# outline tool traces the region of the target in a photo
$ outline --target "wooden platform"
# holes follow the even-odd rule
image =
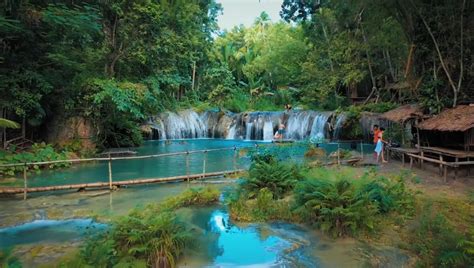
[[[236,173],[244,171],[240,169],[238,170],[224,171],[218,172],[214,172],[202,174],[195,174],[178,176],[161,178],[142,179],[138,179],[122,181],[116,181],[111,183],[112,187],[118,187],[128,185],[135,185],[157,183],[164,183],[196,180],[213,177],[217,177]],[[0,194],[16,194],[25,193],[54,191],[67,190],[75,190],[91,188],[108,188],[110,187],[110,182],[96,182],[94,183],[60,185],[54,186],[32,187],[25,188],[21,187],[0,187]]]

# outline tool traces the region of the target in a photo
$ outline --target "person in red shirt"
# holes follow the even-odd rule
[[[376,143],[377,144],[380,131],[379,127],[378,125],[374,125],[373,128],[372,132],[373,134],[373,142],[376,147]],[[377,158],[377,155],[374,151],[374,158]]]

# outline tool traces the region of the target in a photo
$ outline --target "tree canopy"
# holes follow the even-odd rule
[[[289,103],[312,109],[336,109],[354,102],[370,103],[391,102],[395,103],[420,102],[430,113],[474,99],[472,49],[474,22],[473,2],[464,0],[449,1],[401,0],[376,1],[372,0],[351,1],[333,0],[283,0],[281,12],[282,21],[272,23],[264,12],[249,27],[239,26],[227,31],[218,31],[217,16],[223,9],[213,0],[142,0],[138,1],[124,0],[113,1],[93,0],[7,0],[0,3],[0,91],[2,95],[0,105],[15,121],[25,117],[29,126],[38,127],[46,125],[55,117],[80,116],[88,117],[98,128],[98,143],[104,146],[123,146],[141,143],[139,125],[152,115],[165,110],[173,110],[203,104],[233,111],[282,109],[283,105]]]

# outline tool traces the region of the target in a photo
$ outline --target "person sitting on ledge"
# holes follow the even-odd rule
[[[279,128],[275,134],[274,135],[274,139],[283,139],[284,134],[285,130],[285,125],[280,123]]]

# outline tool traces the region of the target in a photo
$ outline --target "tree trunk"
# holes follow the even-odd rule
[[[413,0],[410,1],[417,12],[433,42],[442,67],[448,79],[448,82],[453,91],[453,107],[455,107],[457,103],[457,101],[459,90],[455,84],[448,69],[441,52],[437,41],[430,27],[421,13],[414,3]],[[464,11],[464,6],[465,0],[463,2],[463,6],[462,10]],[[463,28],[461,25],[461,32],[463,32]],[[462,17],[461,15],[461,19],[462,21]],[[462,63],[462,59],[461,57],[461,61]],[[461,49],[462,51],[462,46]]]

